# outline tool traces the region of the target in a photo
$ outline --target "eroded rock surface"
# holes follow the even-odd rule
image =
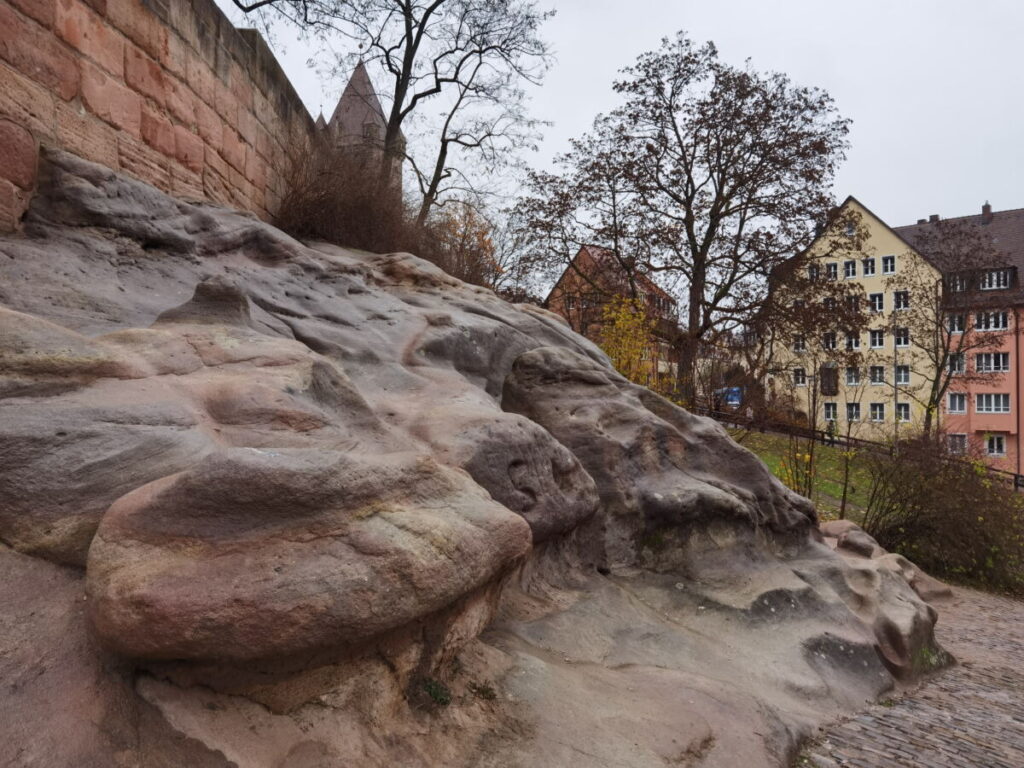
[[[918,596],[924,575],[850,528],[822,541],[811,503],[789,491],[715,423],[692,415],[617,375],[601,352],[546,311],[504,302],[407,254],[372,255],[321,244],[304,245],[248,215],[179,201],[66,154],[51,154],[23,236],[0,240],[0,530],[6,569],[60,580],[61,588],[24,595],[31,578],[11,582],[26,615],[67,615],[77,644],[42,633],[55,652],[79,657],[66,682],[78,703],[60,708],[51,727],[73,724],[81,738],[33,743],[22,729],[7,727],[22,765],[159,765],[155,744],[199,766],[550,766],[783,765],[813,727],[923,673],[916,659],[935,658],[935,610]],[[12,723],[44,699],[54,680],[19,678],[20,694],[0,701],[0,723]],[[40,654],[15,630],[0,637],[14,659]]]

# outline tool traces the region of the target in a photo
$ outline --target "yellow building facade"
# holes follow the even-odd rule
[[[804,413],[817,429],[826,429],[832,420],[836,434],[883,442],[897,438],[903,432],[921,424],[924,415],[923,390],[929,383],[921,371],[927,363],[910,342],[910,328],[900,325],[902,313],[914,312],[909,292],[900,291],[900,274],[932,275],[937,282],[941,276],[908,243],[856,199],[850,196],[841,206],[836,219],[857,221],[856,228],[842,226],[819,237],[808,249],[810,276],[822,280],[832,280],[862,289],[868,317],[863,332],[851,334],[841,327],[821,327],[815,337],[779,343],[781,364],[776,366],[775,392],[791,392],[796,408]],[[844,249],[834,238],[860,237],[858,246],[837,257]]]

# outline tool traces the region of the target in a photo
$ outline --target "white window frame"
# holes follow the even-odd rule
[[[792,348],[793,352],[798,354],[806,351],[806,341],[804,335],[798,334],[793,336]]]
[[[806,369],[802,367],[795,367],[792,371],[793,386],[802,387],[807,385]]]
[[[883,329],[874,329],[869,331],[869,346],[873,349],[880,349],[884,347],[885,339],[885,333]],[[876,333],[877,335],[878,343],[875,343],[876,339]]]
[[[874,276],[876,272],[875,267],[875,257],[867,257],[862,259],[862,274],[866,277]]]
[[[896,259],[895,255],[882,256],[882,274],[888,275],[891,274],[895,274],[896,270]]]
[[[966,323],[966,319],[965,315],[961,313],[951,314],[947,316],[947,327],[950,334],[963,334]]]
[[[910,294],[909,290],[901,290],[893,292],[893,300],[894,310],[900,311],[909,310],[910,306]],[[901,303],[901,296],[906,301]]]
[[[847,407],[846,411],[847,415],[847,422],[859,422],[861,419],[861,415],[860,402],[856,403],[846,403]],[[851,408],[856,409],[856,416],[853,418],[851,418]]]
[[[824,402],[823,407],[824,417],[825,421],[837,421],[838,415],[837,402]],[[831,410],[831,418],[829,414]]]
[[[950,373],[954,375],[961,374],[966,371],[966,361],[964,353],[950,353],[948,360],[948,365]]]
[[[860,333],[847,332],[845,336],[845,348],[850,351],[860,349]]]
[[[855,279],[857,275],[856,271],[857,263],[855,259],[843,261],[844,279]]]
[[[826,264],[826,279],[831,280],[838,280],[838,262],[830,262]]]
[[[957,392],[947,393],[947,414],[967,414],[967,393]],[[954,398],[958,398],[961,404],[959,407],[954,405]]]
[[[869,301],[871,312],[878,313],[884,312],[884,293],[873,293],[869,295]]]
[[[873,402],[869,404],[869,417],[871,422],[878,423],[884,422],[885,418],[885,403]],[[880,412],[876,416],[876,410]]]
[[[911,420],[910,404],[905,402],[896,403],[895,409],[896,421],[902,423],[909,423]]]
[[[1007,414],[1011,413],[1010,404],[1010,397],[1009,393],[976,393],[976,413],[993,414]],[[1000,398],[997,405],[996,397]],[[1005,408],[1001,407],[1005,401]]]
[[[907,327],[898,327],[894,329],[894,348],[906,348],[910,346],[910,329]],[[901,337],[903,341],[901,344]]]
[[[947,433],[947,449],[950,455],[966,455],[968,447],[967,434],[965,433]],[[962,441],[962,446],[958,446],[958,448],[954,448],[954,438],[958,438],[958,441]]]
[[[836,333],[830,331],[822,335],[822,348],[828,350],[833,350],[837,348],[837,342]]]
[[[979,288],[984,291],[993,290],[1002,290],[1010,287],[1010,270],[1006,268],[1001,269],[987,270],[982,273],[979,283]]]
[[[869,381],[871,385],[886,385],[885,376],[885,366],[875,365],[869,366]],[[881,372],[881,376],[876,378],[875,374],[880,371]]]
[[[909,386],[911,381],[910,366],[908,365],[896,365],[894,368],[894,383],[898,386]],[[901,376],[901,372],[905,372],[906,376]]]
[[[845,370],[845,381],[847,386],[859,386],[861,381],[860,376],[860,371],[859,367],[853,366],[848,366]]]
[[[808,279],[812,281],[816,281],[820,275],[820,269],[819,265],[815,264],[808,265]]]
[[[998,311],[994,312],[978,312],[975,316],[975,330],[978,332],[999,332],[1008,330],[1009,326],[1009,313],[1005,311]],[[993,318],[997,321],[993,323]]]
[[[996,457],[1006,457],[1006,442],[1005,435],[1000,433],[995,434],[988,434],[986,438],[986,455]],[[993,441],[997,441],[1001,449],[993,450]]]
[[[980,353],[976,354],[976,371],[980,373],[1004,373],[1010,371],[1009,352],[993,352],[991,353]],[[1006,365],[995,365],[998,358],[1001,364],[1004,360]]]

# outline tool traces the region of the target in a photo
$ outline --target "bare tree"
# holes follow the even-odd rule
[[[611,117],[622,140],[620,158],[646,212],[660,224],[651,231],[657,251],[648,268],[678,274],[685,284],[687,315],[680,341],[680,390],[691,394],[699,340],[715,329],[740,326],[757,311],[764,299],[768,277],[774,268],[812,241],[817,218],[833,204],[830,191],[836,165],[844,156],[849,121],[838,117],[830,96],[823,90],[794,86],[783,73],[758,73],[748,65],[740,69],[721,62],[713,44],[697,46],[682,33],[663,41],[659,50],[643,54],[614,87],[628,102]]]
[[[540,11],[533,0],[254,0],[232,0],[242,11],[284,18],[303,29],[324,37],[339,36],[355,44],[357,51],[344,58],[348,64],[356,56],[388,78],[388,105],[378,179],[379,189],[388,189],[395,168],[407,155],[403,131],[414,114],[422,114],[424,105],[440,105],[440,125],[433,137],[437,148],[428,164],[415,166],[423,195],[417,218],[421,225],[441,195],[446,180],[465,175],[453,166],[455,148],[476,153],[486,162],[494,164],[534,134],[537,124],[526,117],[522,83],[538,83],[552,61],[549,46],[540,36],[540,27],[552,13]]]
[[[580,299],[598,299],[609,295],[608,272],[614,272],[614,293],[637,298],[637,276],[646,273],[654,257],[646,212],[638,205],[639,195],[624,163],[621,135],[608,118],[598,117],[592,132],[572,141],[570,151],[555,158],[556,172],[531,172],[526,179],[526,192],[517,202],[515,213],[523,238],[533,254],[532,261],[543,268],[549,278],[556,278],[568,269],[574,272],[578,283],[591,297],[580,295]],[[583,269],[575,258],[581,247],[597,244],[611,256],[604,273]]]
[[[924,387],[901,386],[898,394],[921,404],[924,409],[923,433],[928,437],[936,423],[940,407],[950,387],[991,381],[1006,373],[997,366],[979,364],[978,355],[997,354],[1003,347],[1010,324],[1006,306],[1002,305],[998,281],[1005,281],[1005,288],[1009,288],[1013,275],[994,245],[977,226],[962,221],[950,220],[931,223],[915,233],[913,246],[927,261],[909,255],[902,259],[900,272],[887,280],[887,289],[904,294],[889,313],[888,324],[892,332],[904,338],[909,357],[916,361],[915,369],[925,380]]]

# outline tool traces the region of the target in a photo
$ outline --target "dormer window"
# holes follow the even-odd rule
[[[1006,289],[1010,287],[1010,269],[997,269],[995,270],[988,270],[982,273],[979,286],[981,290],[995,290]]]

